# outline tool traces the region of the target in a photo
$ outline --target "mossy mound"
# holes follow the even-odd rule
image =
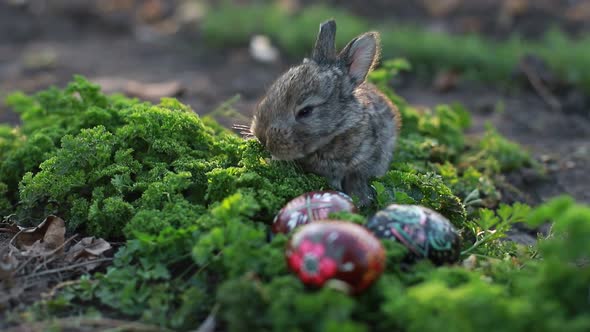
[[[108,98],[100,94],[97,88],[79,77],[63,91],[52,89],[32,97],[13,95],[8,101],[23,117],[23,127],[14,130],[6,140],[7,150],[4,155],[0,180],[8,188],[5,199],[14,203],[17,196],[19,200],[17,215],[23,217],[38,217],[50,213],[62,215],[68,222],[68,229],[110,238],[124,236],[130,237],[133,232],[159,233],[165,226],[181,227],[189,225],[212,204],[238,191],[250,194],[259,202],[261,220],[270,220],[272,214],[288,199],[302,190],[310,190],[325,186],[319,177],[300,175],[291,164],[266,163],[263,153],[254,141],[246,141],[228,132],[216,132],[185,106],[172,99],[165,99],[158,106],[116,96]],[[5,204],[7,208],[4,213],[10,212],[10,205]]]
[[[356,215],[341,216],[357,222],[391,203],[412,203],[431,207],[449,218],[464,234],[463,249],[476,260],[467,268],[460,265],[437,268],[425,261],[409,267],[401,263],[406,249],[396,244],[384,241],[388,254],[387,271],[373,287],[359,297],[349,297],[332,289],[308,290],[287,270],[283,255],[287,237],[281,235],[268,239],[269,224],[276,212],[290,199],[310,190],[329,189],[324,179],[303,173],[290,163],[268,162],[268,156],[255,140],[245,140],[194,114],[189,108],[169,98],[156,105],[118,96],[104,96],[97,87],[78,76],[65,90],[50,89],[30,97],[15,93],[8,101],[21,115],[23,123],[19,128],[0,127],[0,209],[23,223],[54,213],[66,219],[68,230],[127,242],[106,272],[84,277],[78,284],[63,288],[56,298],[36,304],[29,312],[35,319],[75,314],[94,314],[99,310],[180,330],[194,329],[217,306],[220,328],[231,331],[438,331],[442,325],[456,331],[489,330],[555,330],[582,331],[590,328],[590,308],[587,301],[589,265],[575,265],[589,250],[590,210],[563,197],[534,210],[522,205],[503,206],[492,179],[500,172],[534,164],[527,153],[492,130],[480,141],[471,143],[463,138],[470,116],[458,106],[440,106],[430,113],[419,113],[386,87],[389,78],[404,65],[400,60],[388,62],[370,77],[399,105],[405,126],[390,172],[373,182],[378,194],[375,204]],[[503,234],[515,221],[555,221],[557,234],[532,249],[501,241]]]

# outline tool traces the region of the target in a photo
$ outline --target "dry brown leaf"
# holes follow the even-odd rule
[[[16,249],[22,252],[28,252],[29,254],[42,254],[46,252],[51,251],[63,245],[65,240],[65,223],[63,219],[55,216],[49,216],[36,227],[24,229],[18,234],[16,235],[14,240]]]
[[[179,94],[184,90],[181,84],[177,81],[173,81],[157,83],[143,83],[135,81],[128,81],[125,86],[125,92],[130,95],[144,99],[149,99],[153,100],[162,98],[163,97],[171,97],[175,96]]]
[[[449,14],[457,8],[461,4],[461,0],[421,0],[422,4],[431,16],[436,17],[443,17]]]
[[[201,20],[207,13],[205,4],[201,2],[191,1],[184,1],[177,6],[175,15],[176,19],[179,23],[190,24],[195,24]]]
[[[99,77],[91,79],[92,82],[101,86],[101,90],[106,94],[118,93],[122,93],[125,91],[125,87],[128,81],[127,79],[115,77]]]
[[[79,242],[75,245],[69,249],[65,260],[70,263],[96,260],[106,252],[112,248],[110,243],[101,238],[97,239],[93,237],[85,237]],[[98,261],[95,263],[90,263],[83,266],[87,271],[91,271],[99,266],[104,262]]]
[[[460,79],[460,77],[458,73],[454,71],[440,71],[436,76],[433,83],[435,90],[439,92],[448,92],[456,87]]]
[[[123,93],[135,97],[152,100],[157,100],[163,97],[172,97],[180,95],[185,89],[179,81],[169,81],[157,83],[146,83],[128,79],[115,77],[100,77],[90,80],[93,82],[100,85],[103,91],[108,94],[113,93]]]
[[[13,222],[14,223],[0,223],[0,233],[11,233],[15,234],[19,232],[21,229],[17,224]]]
[[[285,12],[289,14],[291,14],[295,13],[301,9],[302,5],[300,1],[301,0],[279,0],[278,3],[279,8],[280,8]]]
[[[530,5],[530,0],[504,0],[502,4],[501,10],[504,15],[507,15],[512,17],[522,15],[526,13],[529,9]]]
[[[66,260],[72,262],[81,259],[92,259],[96,258],[112,248],[112,246],[108,242],[101,238],[97,239],[93,237],[85,237],[75,245],[69,249]]]
[[[146,22],[153,22],[157,21],[161,19],[165,16],[165,5],[164,1],[160,0],[147,0],[142,3],[139,8],[138,17],[141,21]]]
[[[49,223],[47,230],[43,238],[43,241],[48,249],[55,249],[63,245],[65,240],[65,224],[64,220],[58,217],[54,216],[49,216],[46,220],[47,223]]]

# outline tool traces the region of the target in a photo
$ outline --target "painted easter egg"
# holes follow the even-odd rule
[[[354,213],[358,211],[349,195],[335,191],[317,191],[315,192],[308,192],[293,199],[284,206],[275,217],[273,221],[272,228],[272,233],[288,233],[292,231],[297,227],[314,221],[327,219],[330,213],[339,212],[350,212]]]
[[[289,268],[304,284],[314,287],[320,287],[331,281],[337,281],[340,285],[344,285],[348,293],[356,294],[366,289],[382,274],[385,264],[385,251],[379,239],[365,228],[360,225],[344,221],[332,220],[307,224],[298,228],[288,242],[286,253],[286,258]]]
[[[460,252],[460,237],[453,225],[442,215],[428,208],[416,205],[402,205],[394,204],[378,212],[368,220],[366,227],[380,238],[392,239],[401,243],[409,249],[408,260],[413,261],[417,259],[429,258],[436,265],[458,262]]]

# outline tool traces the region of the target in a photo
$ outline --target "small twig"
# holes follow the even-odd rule
[[[188,268],[187,268],[183,271],[176,277],[173,279],[181,281],[190,271],[194,270],[194,269],[198,266],[194,264],[190,264]]]
[[[62,243],[61,245],[49,252],[45,254],[34,256],[32,256],[28,259],[22,264],[14,271],[14,275],[15,275],[19,272],[35,258],[42,257],[46,257],[50,256],[54,254],[61,249],[68,243],[78,236],[78,234],[75,234]],[[55,260],[55,255],[54,257],[48,260],[47,260],[42,264],[37,266],[32,272],[36,272],[40,268],[47,265],[47,264],[53,260]]]
[[[530,66],[523,62],[521,65],[523,71],[527,77],[527,78],[537,93],[541,98],[548,106],[554,110],[561,111],[561,105],[559,101],[556,97],[552,95],[548,88],[544,85],[542,81],[539,77]]]
[[[35,273],[40,270],[44,268],[48,268],[48,264],[49,264],[55,260],[58,256],[54,256],[52,257],[44,260],[35,267],[30,273]]]
[[[500,260],[499,258],[491,256],[481,254],[473,253],[474,254],[470,254],[475,256],[478,257],[483,258],[496,260]]]
[[[17,232],[11,239],[9,242],[9,245],[16,248],[13,243],[18,236],[23,232],[26,230],[28,230],[28,228],[26,229],[22,229]]]
[[[82,282],[82,280],[78,279],[74,280],[70,280],[58,283],[58,284],[53,287],[52,287],[50,291],[46,293],[42,293],[42,297],[46,299],[49,298],[53,298],[58,290],[65,287],[74,285],[78,284]],[[96,283],[96,281],[88,280],[87,281],[91,283]]]
[[[54,249],[48,253],[43,256],[47,256],[55,254],[58,251],[62,249],[66,245],[70,242],[77,237],[78,237],[78,234],[75,234],[66,240],[59,246]]]
[[[114,259],[112,258],[103,258],[101,259],[97,259],[79,263],[59,268],[48,270],[43,271],[35,274],[25,276],[25,277],[30,278],[38,277],[44,275],[63,272],[65,271],[72,270],[76,268],[91,264],[104,262],[111,261]]]
[[[62,244],[48,253],[43,254],[38,256],[39,257],[46,257],[53,256],[50,258],[45,260],[42,265],[38,265],[32,272],[36,272],[40,267],[45,266],[56,259],[62,255],[58,255],[52,256],[64,247],[68,243],[78,236],[78,234],[76,234],[74,235],[68,239]]]
[[[26,266],[34,259],[36,258],[35,256],[31,256],[13,272],[13,276],[14,274],[15,276]]]
[[[21,331],[25,330],[30,331],[42,331],[51,330],[57,328],[58,330],[69,329],[79,329],[82,327],[93,327],[98,328],[102,331],[127,331],[158,332],[160,331],[165,332],[172,331],[160,326],[150,325],[138,322],[120,320],[105,318],[82,318],[64,317],[66,318],[53,319],[46,321],[19,325],[13,329],[6,331]]]
[[[494,236],[494,233],[492,233],[488,235],[483,237],[482,239],[478,240],[469,248],[461,252],[461,255],[466,255],[470,253],[477,248],[482,244],[486,242],[493,236]]]
[[[197,329],[191,332],[213,332],[215,329],[216,323],[216,319],[215,317],[218,311],[220,306],[219,304],[215,304],[210,313]]]
[[[183,260],[191,256],[192,254],[189,252],[184,254],[180,256],[179,256],[174,259],[167,262],[166,261],[166,266],[169,267],[172,265],[182,261]]]
[[[213,259],[214,259],[220,256],[223,252],[223,250],[220,250],[219,252],[208,261],[204,264],[196,271],[194,275],[196,276],[200,274],[203,271],[212,263]]]

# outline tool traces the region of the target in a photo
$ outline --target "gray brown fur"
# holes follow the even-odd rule
[[[251,126],[251,131],[266,148],[275,159],[296,161],[304,170],[326,177],[332,188],[357,197],[363,206],[371,202],[374,195],[369,184],[370,178],[383,176],[389,168],[401,122],[400,115],[392,102],[374,86],[366,81],[366,76],[377,62],[379,54],[379,35],[375,32],[366,33],[354,39],[337,55],[335,48],[335,22],[331,20],[322,24],[311,59],[305,59],[302,64],[290,69],[275,81],[257,107]],[[305,105],[312,105],[311,112],[297,115]]]

